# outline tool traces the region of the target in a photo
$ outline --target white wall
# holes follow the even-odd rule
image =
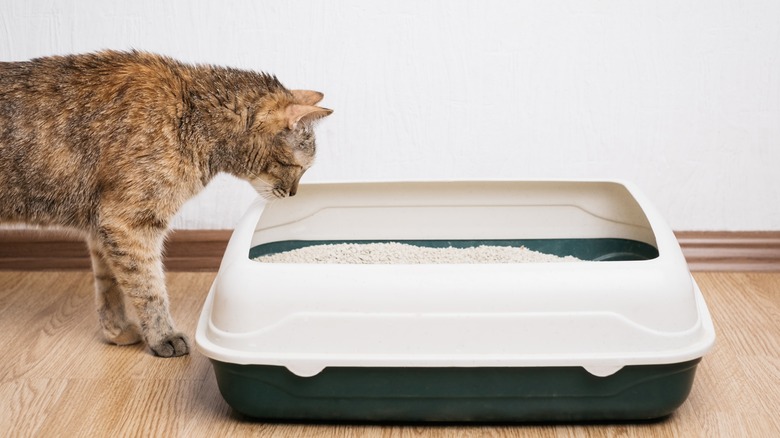
[[[277,1],[140,0],[132,1],[78,0],[32,1],[0,0],[0,60],[21,60],[37,56],[113,48],[136,48],[163,53],[188,61],[220,64],[273,72],[290,88],[314,88],[326,93],[325,105],[337,111],[319,126],[319,160],[303,181],[505,178],[624,178],[636,182],[654,200],[675,230],[780,230],[780,187],[776,181],[780,162],[780,1],[705,0],[681,2],[676,0],[452,1]],[[174,223],[177,228],[231,228],[254,195],[247,185],[224,176],[186,206]]]

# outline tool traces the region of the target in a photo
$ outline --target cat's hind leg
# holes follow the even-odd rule
[[[186,336],[175,329],[170,313],[162,263],[162,248],[164,237],[164,230],[130,226],[120,220],[112,223],[104,223],[96,230],[95,239],[99,251],[103,254],[106,265],[113,274],[117,285],[133,308],[140,324],[140,329],[143,339],[156,355],[163,357],[174,357],[189,354],[189,342]]]
[[[102,252],[96,238],[90,236],[87,240],[90,252],[95,283],[95,298],[100,322],[103,334],[106,340],[117,345],[127,345],[134,344],[142,340],[139,328],[129,317],[126,311],[124,296],[118,285],[117,280],[106,263]]]

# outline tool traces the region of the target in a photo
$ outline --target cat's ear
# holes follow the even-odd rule
[[[290,90],[294,98],[296,103],[306,105],[314,105],[321,101],[324,97],[323,93],[315,91],[309,90]]]
[[[285,110],[285,115],[287,122],[287,127],[294,130],[299,123],[310,123],[332,113],[332,110],[311,105],[290,104]]]

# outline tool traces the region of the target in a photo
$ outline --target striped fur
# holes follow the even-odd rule
[[[261,195],[274,199],[294,195],[301,175],[313,162],[316,148],[312,124],[332,111],[316,106],[323,94],[314,91],[288,90],[273,75],[205,65],[195,66],[148,53],[107,51],[89,54],[39,58],[24,62],[0,62],[0,221],[61,226],[82,231],[87,237],[95,276],[96,300],[101,326],[107,341],[125,345],[143,340],[158,356],[177,356],[189,353],[188,337],[176,330],[169,312],[161,254],[170,221],[185,201],[200,191],[220,172],[227,172],[249,181]]]

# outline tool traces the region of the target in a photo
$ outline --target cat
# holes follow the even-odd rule
[[[144,341],[156,356],[169,357],[188,355],[191,346],[187,336],[176,329],[170,314],[161,254],[170,221],[183,203],[204,188],[214,176],[223,171],[248,181],[267,200],[295,196],[301,176],[312,164],[315,156],[314,122],[333,112],[318,105],[324,94],[308,90],[288,90],[272,75],[217,66],[184,64],[171,58],[140,51],[104,51],[85,54],[43,57],[21,62],[0,62],[0,222],[61,226],[85,233],[92,263],[100,325],[106,340],[120,346]]]

